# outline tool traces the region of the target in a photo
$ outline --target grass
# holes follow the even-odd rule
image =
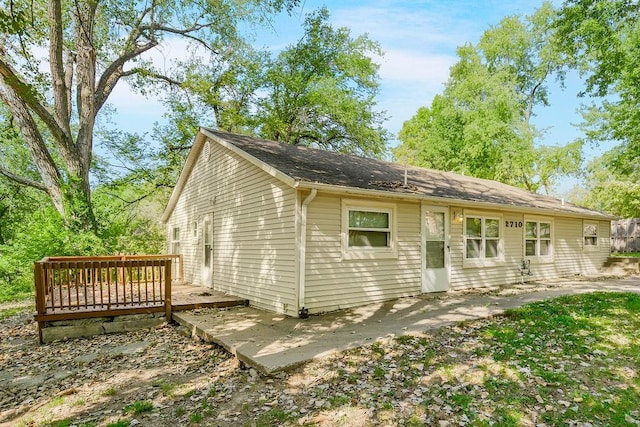
[[[143,413],[153,411],[154,407],[153,403],[149,401],[136,401],[133,403],[128,405],[123,408],[123,412],[126,413],[132,412],[135,415]]]
[[[623,293],[595,293],[560,298],[532,304],[506,312],[504,316],[441,329],[428,338],[402,336],[384,350],[395,357],[378,359],[383,349],[377,342],[368,348],[352,350],[342,359],[377,359],[368,374],[361,372],[359,380],[353,381],[354,372],[338,372],[336,383],[364,381],[363,389],[381,390],[386,395],[395,392],[401,398],[404,391],[402,384],[416,384],[423,393],[424,401],[421,405],[428,418],[426,424],[438,424],[439,416],[449,419],[453,425],[461,424],[477,426],[499,425],[506,426],[545,424],[550,425],[573,425],[588,422],[594,425],[633,425],[640,417],[640,295]],[[359,400],[355,405],[366,408],[373,405],[380,411],[390,410],[389,400],[373,398],[368,401]],[[406,418],[395,409],[396,422],[408,425],[418,423],[415,415],[407,413]],[[392,372],[404,379],[404,383],[384,380],[381,373]],[[440,413],[445,406],[449,408],[447,413]],[[338,399],[327,396],[330,401]]]
[[[1,320],[17,315],[24,313],[32,313],[36,310],[34,305],[26,305],[24,306],[22,305],[18,307],[13,307],[0,310],[0,320]]]
[[[640,258],[640,252],[631,252],[629,253],[612,253],[611,256],[614,257],[627,257]]]

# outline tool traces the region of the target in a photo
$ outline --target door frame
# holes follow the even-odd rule
[[[201,252],[202,256],[201,265],[201,276],[202,284],[207,287],[213,288],[214,268],[214,213],[211,212],[202,216],[202,239]],[[209,252],[210,251],[209,257],[210,264],[208,268],[205,263],[207,258],[207,240],[210,244]],[[207,230],[207,222],[210,222],[210,226]]]
[[[448,206],[429,205],[423,202],[421,205],[420,223],[421,269],[421,293],[436,292],[443,292],[448,290],[450,285],[450,210]],[[435,287],[428,281],[429,273],[426,264],[426,223],[425,219],[427,211],[434,212],[444,213],[444,267],[441,273],[444,283],[440,286]]]

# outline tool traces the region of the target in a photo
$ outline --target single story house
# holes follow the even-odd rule
[[[307,313],[317,313],[430,292],[508,284],[522,281],[522,260],[529,260],[533,278],[542,279],[598,272],[610,253],[610,221],[613,217],[550,197],[489,180],[280,143],[204,128],[200,129],[162,218],[166,225],[169,251],[183,255],[185,280],[248,299],[253,306],[291,316]]]

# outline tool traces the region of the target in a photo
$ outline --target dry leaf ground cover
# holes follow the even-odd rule
[[[174,326],[136,333],[35,346],[35,327],[24,314],[13,313],[0,321],[0,362],[4,370],[20,369],[24,375],[43,376],[42,384],[15,391],[15,400],[6,392],[0,395],[0,420],[14,425],[91,426],[135,426],[211,425],[216,426],[329,425],[544,426],[640,426],[640,295],[620,293],[597,293],[554,299],[507,312],[505,316],[446,327],[423,335],[394,337],[306,365],[294,371],[271,378],[259,377],[256,372],[237,366],[229,356],[215,347],[187,339]]]

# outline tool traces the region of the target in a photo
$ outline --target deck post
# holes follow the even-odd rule
[[[45,285],[46,281],[44,275],[44,267],[42,262],[34,262],[34,282],[36,298],[36,310],[38,315],[45,315],[46,293]],[[44,322],[38,320],[38,327],[39,343],[42,344],[43,342],[42,329],[44,326]]]
[[[172,260],[167,258],[164,262],[165,266],[165,314],[167,323],[172,321],[172,301],[171,296],[172,274]]]

